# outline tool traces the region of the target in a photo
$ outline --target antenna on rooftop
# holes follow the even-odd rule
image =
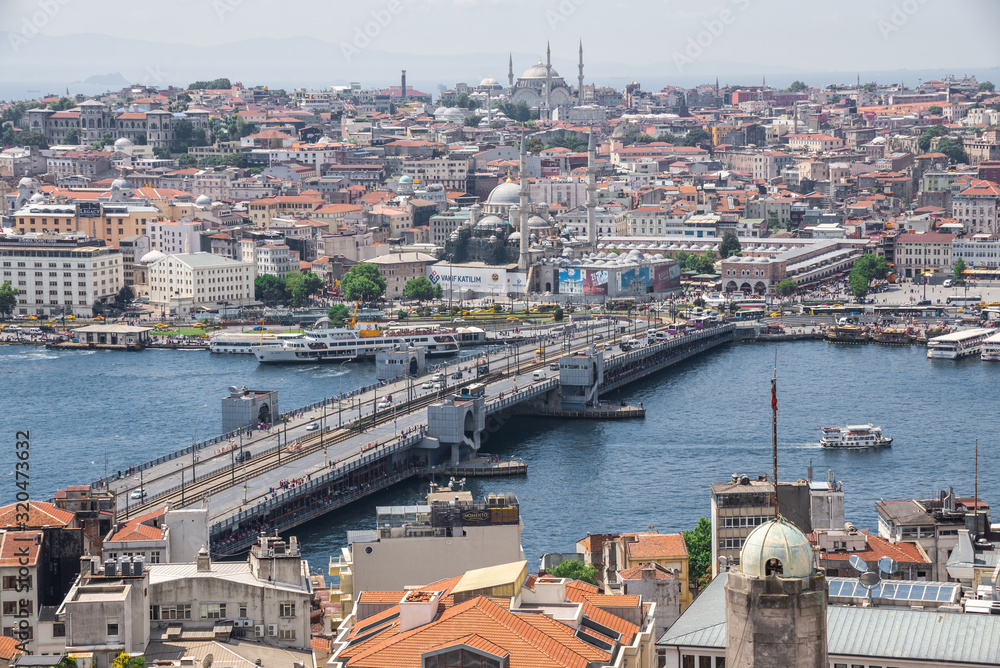
[[[873,595],[873,591],[882,584],[882,577],[879,571],[887,576],[895,574],[898,570],[898,565],[896,561],[889,557],[882,557],[878,559],[877,566],[878,570],[872,570],[869,566],[862,558],[857,555],[850,555],[849,562],[851,566],[860,572],[858,579],[859,583],[867,590],[869,605],[872,606]]]

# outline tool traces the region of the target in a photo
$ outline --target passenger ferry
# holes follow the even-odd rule
[[[302,334],[255,332],[219,332],[211,336],[209,343],[209,349],[211,353],[228,354],[253,354],[255,350],[265,347],[280,347],[286,340],[302,339]]]
[[[485,333],[481,330],[471,332],[435,326],[394,327],[383,330],[374,325],[372,329],[365,328],[366,324],[358,325],[354,319],[346,327],[334,327],[328,318],[321,318],[314,327],[295,340],[285,341],[279,346],[266,346],[255,349],[254,354],[260,363],[314,362],[341,361],[358,357],[372,357],[380,350],[391,349],[395,347],[418,346],[425,348],[427,355],[443,355],[459,352],[461,340],[479,344],[485,340]]]
[[[882,435],[881,427],[875,427],[871,424],[851,425],[843,428],[837,427],[822,427],[823,436],[820,441],[821,447],[848,449],[878,447],[890,446],[894,439]]]
[[[1000,331],[982,341],[981,360],[986,361],[1000,361]]]
[[[962,357],[981,353],[983,342],[995,331],[987,328],[970,328],[931,338],[928,342],[927,358],[956,359]]]

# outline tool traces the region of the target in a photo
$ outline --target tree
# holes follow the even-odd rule
[[[698,257],[696,270],[700,274],[710,274],[715,273],[715,268],[716,256],[714,252],[710,250]]]
[[[929,115],[936,116],[943,116],[943,110],[941,106],[936,105],[932,105],[927,109]]]
[[[333,324],[340,326],[346,321],[350,314],[348,308],[343,304],[335,304],[329,308],[327,312],[327,316]]]
[[[44,134],[32,131],[25,131],[16,135],[17,146],[28,146],[38,148],[44,150],[50,147]]]
[[[443,290],[442,285],[438,284],[434,286],[433,298],[438,300],[443,298]]]
[[[595,567],[578,560],[567,560],[562,562],[548,572],[551,576],[559,578],[565,578],[582,581],[597,586],[597,571]]]
[[[793,279],[787,278],[776,284],[775,289],[778,294],[783,297],[789,297],[797,291],[798,287],[796,283]]]
[[[135,299],[135,294],[132,287],[126,285],[121,288],[115,296],[116,305],[123,310]]]
[[[75,100],[67,97],[62,97],[57,101],[50,103],[49,108],[54,111],[63,111],[77,107]]]
[[[723,260],[735,254],[741,253],[741,245],[735,233],[731,231],[724,232],[724,235],[720,247],[720,254]]]
[[[342,291],[346,299],[354,301],[370,302],[380,298],[384,292],[386,287],[385,279],[374,264],[362,263],[350,269],[344,276],[341,282]]]
[[[60,142],[64,145],[74,145],[79,144],[79,132],[76,128],[72,128],[68,130],[62,142]]]
[[[860,271],[856,268],[851,270],[849,277],[849,288],[851,293],[855,298],[860,299],[867,295],[869,288],[869,283],[863,272]]]
[[[933,138],[947,135],[949,130],[942,125],[934,125],[924,130],[917,143],[920,150],[925,152],[929,150]]]
[[[806,89],[807,85],[803,82],[799,80],[794,80],[791,84],[788,89],[789,92],[795,93],[800,92]]]
[[[978,89],[977,87],[978,92],[990,92],[994,91],[995,87],[993,83],[989,81],[985,81],[978,84]]]
[[[408,299],[415,299],[420,302],[434,298],[435,288],[426,276],[421,275],[407,281],[404,287],[404,297]]]
[[[106,146],[114,144],[115,140],[113,136],[110,132],[104,132],[99,140],[92,143],[91,145],[93,149],[99,150]]]
[[[317,275],[311,271],[301,272],[292,272],[286,276],[285,285],[285,292],[294,307],[299,307],[303,305],[308,298],[322,290],[324,286],[323,280]]]
[[[255,299],[262,301],[266,304],[273,304],[285,301],[286,297],[285,286],[285,282],[275,275],[269,274],[265,274],[256,277],[254,282],[255,294]]]
[[[58,668],[78,668],[78,665],[74,657],[67,655],[62,657],[57,665]]]
[[[9,281],[5,281],[0,287],[0,317],[8,318],[12,315],[18,303],[17,296],[19,291],[13,287]]]
[[[525,148],[528,153],[537,153],[545,149],[545,145],[540,139],[534,138],[528,138],[525,143]]]
[[[949,159],[951,163],[969,163],[969,158],[961,141],[954,139],[949,138],[941,140],[938,144],[936,151],[945,154]]]
[[[145,668],[145,658],[140,656],[132,657],[123,651],[114,661],[111,665],[111,668]]]
[[[134,144],[142,146],[147,144],[148,139],[147,138],[147,134],[144,132],[140,132],[135,135]]]
[[[169,148],[161,146],[156,146],[152,149],[154,157],[161,159],[171,159],[171,152]]]
[[[688,550],[689,568],[689,578],[698,584],[699,588],[708,582],[711,576],[712,556],[712,526],[710,520],[703,516],[692,530],[682,532]]]
[[[207,81],[196,81],[188,86],[188,90],[220,89],[227,89],[233,87],[229,79],[224,77],[213,80]]]
[[[695,128],[686,133],[682,141],[683,146],[697,146],[707,141],[711,142],[711,135],[705,130],[701,128]]]
[[[779,229],[781,226],[777,211],[771,210],[768,214],[768,230]]]
[[[953,278],[956,283],[964,283],[965,277],[966,264],[963,258],[959,257],[953,265]]]
[[[703,308],[706,306],[706,302],[703,298],[699,296],[692,301],[692,305],[698,308]]]
[[[197,129],[189,119],[182,119],[174,125],[175,139],[174,146],[177,152],[186,152],[190,146],[204,146],[209,144],[205,130],[199,127]]]
[[[482,117],[478,115],[472,114],[473,115],[466,116],[464,120],[464,127],[478,127]]]
[[[553,313],[553,320],[556,322],[562,322],[564,317],[564,313],[561,307],[557,306]]]

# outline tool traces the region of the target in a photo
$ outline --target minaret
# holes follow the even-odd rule
[[[578,79],[577,106],[582,105],[583,99],[582,101],[584,82],[584,68],[583,55],[582,38],[579,45]]]
[[[587,179],[587,203],[586,201],[587,216],[588,244],[592,252],[596,253],[597,251],[596,195],[596,174],[597,170],[596,159],[596,148],[594,131],[592,128],[589,135],[588,150]]]
[[[512,89],[514,85],[514,80],[512,58],[512,53],[509,56],[508,82],[508,88]]]
[[[546,60],[546,69],[545,84],[543,100],[543,113],[539,116],[544,120],[550,120],[550,101],[551,79],[551,67],[550,46],[547,41]]]
[[[518,228],[520,232],[519,259],[518,268],[526,272],[530,264],[530,256],[528,250],[529,239],[528,235],[529,197],[529,191],[527,177],[527,170],[526,135],[522,129],[520,148],[520,155],[519,176],[520,182],[518,215],[519,213]]]

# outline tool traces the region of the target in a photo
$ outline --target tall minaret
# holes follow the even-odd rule
[[[522,128],[520,147],[520,157],[519,174],[520,186],[519,190],[518,227],[520,233],[519,258],[518,267],[526,272],[530,264],[528,228],[527,222],[529,215],[529,191],[527,177],[527,166],[526,135]]]
[[[510,54],[509,57],[508,82],[508,88],[513,88],[514,82],[513,68],[512,59],[512,54]]]
[[[597,170],[596,159],[596,148],[594,130],[591,128],[588,145],[587,184],[586,188],[587,192],[587,200],[586,204],[587,212],[587,220],[588,244],[592,252],[597,253],[597,249],[596,196],[596,174]]]
[[[583,99],[582,101],[584,82],[584,68],[583,55],[582,38],[579,45],[578,79],[577,106],[582,105]]]
[[[550,109],[551,71],[551,62],[550,45],[547,41],[546,60],[546,70],[544,94],[543,105],[543,113],[540,115],[541,119],[546,120],[550,119]]]

